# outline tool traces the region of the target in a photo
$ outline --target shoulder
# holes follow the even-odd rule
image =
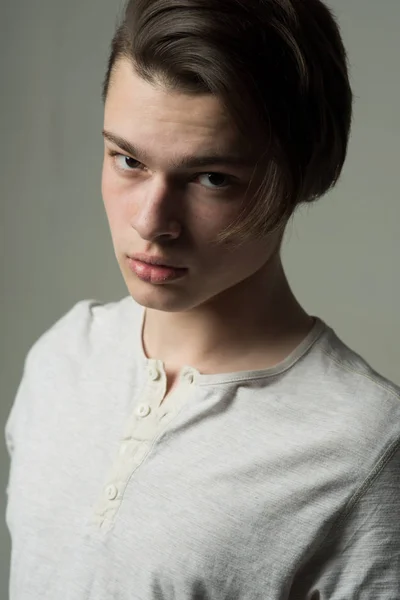
[[[328,428],[337,428],[341,433],[343,447],[354,451],[354,456],[363,456],[363,464],[367,467],[375,463],[390,446],[400,440],[400,387],[379,373],[359,354],[344,343],[331,328],[327,327],[324,333],[319,339],[310,356],[311,361],[308,365],[308,375],[312,375],[306,389],[313,389],[313,407],[318,415],[322,414]]]
[[[359,397],[364,402],[376,399],[387,399],[400,409],[400,387],[374,369],[369,362],[354,350],[344,343],[332,329],[327,326],[325,334],[320,338],[318,346],[321,351],[323,366],[323,373],[333,384],[333,389],[350,396],[354,399]]]
[[[74,305],[42,334],[32,346],[27,354],[25,364],[25,370],[34,370],[39,364],[48,368],[61,360],[77,368],[85,363],[92,355],[111,341],[118,340],[121,334],[127,328],[127,322],[139,318],[139,307],[130,296],[118,301],[106,303],[95,299],[85,299],[78,302]]]
[[[51,406],[55,405],[55,399],[62,397],[58,390],[69,390],[87,367],[93,356],[103,353],[107,362],[112,344],[118,343],[124,331],[130,331],[130,325],[134,326],[140,318],[140,306],[129,296],[119,301],[107,303],[91,299],[81,300],[74,305],[42,334],[30,348],[25,358],[22,377],[7,420],[5,430],[6,444],[11,457],[17,441],[25,438],[33,423],[45,419]]]
[[[379,373],[359,354],[343,342],[330,327],[325,326],[324,330],[308,353],[299,364],[289,382],[296,398],[301,398],[300,410],[305,412],[326,446],[333,447],[343,466],[349,466],[362,478],[374,469],[386,452],[400,441],[400,387]]]

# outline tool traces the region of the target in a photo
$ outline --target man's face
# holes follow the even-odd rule
[[[106,102],[104,126],[105,150],[102,183],[102,191],[116,256],[130,294],[139,304],[158,310],[185,311],[222,298],[229,303],[230,294],[240,286],[253,285],[257,278],[266,276],[262,270],[279,243],[276,236],[260,241],[251,241],[234,248],[225,242],[216,244],[218,234],[233,221],[240,211],[241,203],[252,176],[257,157],[251,154],[251,144],[244,143],[219,100],[211,95],[196,96],[168,90],[161,86],[148,83],[139,77],[128,60],[118,62]],[[138,253],[161,257],[187,269],[182,277],[173,281],[157,283],[142,280],[129,267],[128,257]]]

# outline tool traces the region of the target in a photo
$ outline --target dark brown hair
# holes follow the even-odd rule
[[[147,81],[162,84],[189,94],[211,93],[219,97],[246,139],[262,145],[258,164],[263,173],[262,181],[256,192],[246,196],[239,219],[219,235],[220,241],[263,236],[285,224],[299,204],[313,201],[329,190],[338,180],[346,157],[352,114],[352,94],[348,74],[346,53],[337,24],[330,10],[319,0],[130,0],[126,6],[123,19],[114,37],[103,89],[103,99],[106,99],[114,67],[120,58],[129,58],[138,74]]]

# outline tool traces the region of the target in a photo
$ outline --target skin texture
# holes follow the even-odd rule
[[[210,95],[192,96],[168,89],[161,84],[150,84],[137,75],[130,61],[123,59],[117,63],[106,102],[104,119],[105,147],[102,183],[102,192],[116,257],[129,292],[136,301],[147,308],[143,340],[147,355],[164,361],[172,380],[183,365],[192,365],[204,373],[232,372],[238,370],[265,368],[277,363],[290,353],[312,327],[312,321],[294,298],[284,274],[279,253],[282,231],[258,241],[254,240],[237,247],[227,243],[216,243],[217,234],[232,222],[238,214],[250,180],[256,188],[259,175],[254,169],[258,152],[241,138],[218,98]],[[176,281],[158,284],[141,281],[128,267],[126,254],[142,253],[165,258],[188,269],[185,277]],[[192,161],[211,156],[239,158],[239,164],[225,164],[221,161],[195,166]],[[115,137],[121,138],[135,147],[135,153],[128,153],[123,142]]]

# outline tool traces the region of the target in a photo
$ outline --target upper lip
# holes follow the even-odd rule
[[[178,265],[173,262],[173,261],[166,258],[156,256],[152,256],[144,254],[135,254],[133,255],[129,255],[129,258],[142,262],[155,265],[164,266],[175,268],[185,268]]]

